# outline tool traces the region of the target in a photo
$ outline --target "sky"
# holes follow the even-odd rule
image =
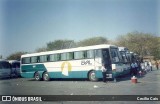
[[[46,43],[59,39],[69,39],[73,40],[78,41],[88,38],[98,36],[106,37],[107,39],[114,40],[120,35],[124,35],[130,32],[136,31],[146,33],[150,33],[160,37],[160,1],[156,0],[0,0],[0,55],[6,57],[13,53],[21,51],[26,52],[32,52],[39,48],[46,46]]]

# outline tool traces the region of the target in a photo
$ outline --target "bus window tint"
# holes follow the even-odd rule
[[[69,52],[68,54],[67,52],[67,60],[70,60],[74,59],[74,53],[73,52]]]
[[[117,51],[120,63],[121,62],[123,62],[123,59],[119,51]],[[126,57],[125,54],[124,52],[124,54],[124,61]]]
[[[84,51],[80,51],[78,52],[74,52],[74,59],[84,59],[85,57],[85,52]]]
[[[11,65],[7,62],[0,62],[0,69],[6,69],[11,68]]]
[[[87,54],[86,57],[89,58],[94,58],[94,51],[93,50],[89,50],[85,53]]]
[[[31,58],[31,63],[35,63],[39,62],[39,58],[36,56],[32,57]]]
[[[98,57],[100,58],[102,55],[102,51],[99,49],[97,50],[95,50],[95,58],[99,58]]]
[[[40,62],[47,62],[47,55],[43,55],[45,56],[40,56]]]
[[[54,54],[49,56],[51,57],[49,58],[51,62],[52,61],[59,61],[60,59],[60,54]]]
[[[61,60],[66,60],[67,58],[67,54],[66,53],[62,53],[61,56]]]
[[[16,62],[12,64],[12,68],[20,68],[20,63]]]
[[[120,62],[118,51],[115,47],[115,49],[111,48],[111,55],[113,63],[118,62]]]
[[[127,62],[127,57],[125,52],[123,51],[121,51],[120,54],[122,58],[123,63],[124,62]]]
[[[30,62],[30,57],[27,57],[22,59],[22,64],[29,64]]]

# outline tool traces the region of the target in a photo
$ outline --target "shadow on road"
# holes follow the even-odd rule
[[[86,78],[51,78],[50,81],[90,81]],[[132,79],[131,78],[134,76],[129,74],[128,74],[126,75],[120,76],[116,78],[116,82],[128,81]],[[144,77],[146,77],[144,76],[148,74],[147,73],[140,76],[138,73],[136,76],[139,80],[140,79]],[[35,79],[33,78],[31,79],[27,80],[29,81],[35,81]],[[108,81],[113,82],[115,81],[112,79],[108,79]],[[101,78],[97,81],[102,81],[102,78]],[[157,70],[152,70],[155,71]],[[150,73],[153,71],[149,72]],[[10,79],[5,79],[8,80]]]
[[[85,78],[81,79],[83,78],[51,78],[50,81],[88,81],[88,79],[83,79]],[[35,81],[35,79],[30,79],[27,81]],[[42,81],[42,80],[41,79],[41,81]]]

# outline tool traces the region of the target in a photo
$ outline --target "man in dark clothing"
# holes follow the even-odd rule
[[[156,64],[155,62],[157,70],[159,69],[159,64],[156,60]]]
[[[107,71],[104,65],[103,65],[102,69],[103,81],[104,82],[106,82],[106,71]]]

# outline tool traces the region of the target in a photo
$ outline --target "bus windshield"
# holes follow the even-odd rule
[[[127,57],[125,51],[120,51],[120,53],[122,57],[123,62],[128,62]]]
[[[117,63],[122,62],[122,58],[118,50],[119,49],[113,48],[110,49],[111,54],[111,58],[113,63]]]
[[[0,62],[0,69],[6,69],[10,68],[10,64],[7,62]]]
[[[20,63],[18,62],[16,62],[12,64],[12,68],[20,68]]]

